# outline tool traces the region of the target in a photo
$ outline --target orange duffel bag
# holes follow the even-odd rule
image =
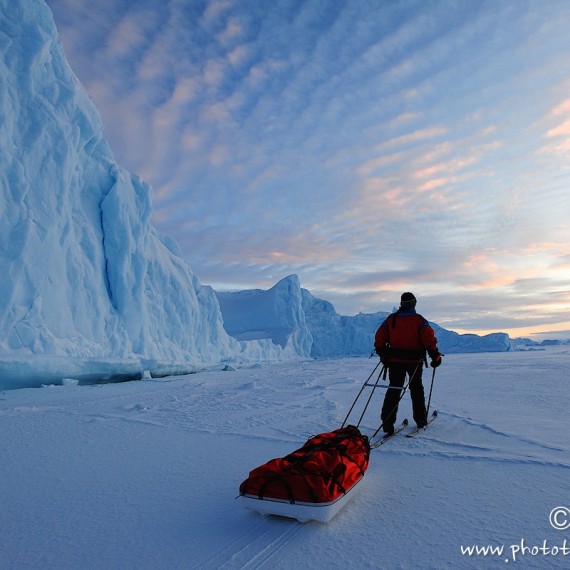
[[[367,436],[362,435],[358,428],[351,425],[343,428],[313,436],[300,448],[285,457],[271,460],[251,471],[248,478],[240,484],[240,494],[263,499],[287,500],[291,503],[327,503],[335,501],[350,490],[364,475],[368,467],[370,448]]]

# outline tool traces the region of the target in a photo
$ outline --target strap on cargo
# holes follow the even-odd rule
[[[314,445],[307,445],[297,451],[303,451],[303,455],[295,456],[295,460],[285,467],[284,471],[293,468],[300,468],[303,463],[310,458],[311,454],[318,451],[327,451],[333,449],[337,451],[339,455],[354,464],[359,470],[362,477],[365,472],[362,466],[352,457],[346,453],[346,445],[338,445],[347,438],[347,433],[339,433],[334,437]],[[367,450],[368,438],[361,435],[359,431],[358,431],[365,450]],[[348,426],[351,430],[355,429],[354,426]],[[289,455],[284,458],[288,459]]]
[[[290,485],[281,477],[278,475],[272,478],[271,478],[264,482],[259,491],[258,496],[259,500],[263,500],[265,491],[268,485],[274,482],[281,482],[287,492],[287,496],[290,503],[293,504],[295,503],[294,495]]]

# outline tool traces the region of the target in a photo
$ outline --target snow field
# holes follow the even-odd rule
[[[0,469],[0,568],[28,569],[275,568],[492,568],[515,562],[523,568],[566,568],[569,556],[525,553],[512,560],[512,545],[562,546],[570,531],[554,530],[548,521],[552,508],[569,503],[568,419],[566,381],[568,350],[553,348],[546,351],[448,356],[437,372],[432,403],[441,414],[428,430],[413,440],[400,435],[372,454],[369,470],[349,504],[329,524],[309,523],[258,515],[243,508],[236,497],[240,482],[259,464],[292,451],[313,434],[338,427],[375,361],[362,358],[315,360],[230,371],[212,371],[182,377],[98,386],[72,386],[0,392],[0,444],[4,451]],[[460,549],[467,546],[504,545],[502,555],[466,555]],[[375,395],[365,428],[375,429],[380,402]],[[407,396],[401,404],[399,419],[410,415],[411,406]],[[425,371],[424,383],[429,390],[430,371]]]

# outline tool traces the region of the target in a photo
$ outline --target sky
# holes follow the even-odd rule
[[[154,227],[179,242],[183,255],[201,282],[221,291],[269,287],[290,274],[298,274],[302,287],[331,302],[341,315],[392,310],[405,290],[416,293],[418,311],[430,320],[457,332],[507,332],[512,336],[570,338],[570,3],[565,0],[270,0],[49,0],[68,60],[102,115],[106,136],[118,163],[153,186]]]

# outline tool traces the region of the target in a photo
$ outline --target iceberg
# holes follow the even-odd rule
[[[338,314],[330,302],[314,297],[308,290],[303,289],[302,300],[307,322],[314,340],[311,354],[316,357],[351,356],[370,354],[373,349],[374,335],[377,329],[389,313],[381,312],[370,314],[360,313],[354,316],[343,316]]]
[[[313,348],[311,352],[311,356],[350,356],[369,355],[373,350],[374,335],[377,329],[390,313],[389,312],[365,313],[360,313],[354,316],[343,316],[338,314],[331,303],[314,297],[309,291],[303,289],[303,306],[309,328],[314,340]],[[512,350],[513,346],[509,336],[505,333],[495,333],[484,336],[472,334],[461,334],[447,330],[430,321],[438,340],[438,347],[444,354],[476,352],[502,352]]]
[[[285,347],[290,343],[298,356],[327,357],[361,356],[372,354],[375,331],[390,313],[386,312],[362,313],[352,316],[339,315],[331,302],[313,296],[309,290],[301,288],[298,276],[291,274],[266,291],[258,289],[233,292],[216,293],[219,300],[226,332],[237,339],[269,339]],[[513,344],[507,333],[494,333],[489,335],[461,334],[447,330],[434,323],[430,323],[436,332],[439,348],[444,354],[478,352],[501,352],[513,350]]]
[[[270,339],[273,343],[282,347],[291,356],[307,357],[311,355],[311,348],[313,344],[313,338],[305,320],[305,314],[302,304],[302,294],[298,275],[292,275],[283,279],[267,291],[258,289],[236,292],[216,292],[223,316],[224,327],[227,333],[238,340],[249,340]]]

